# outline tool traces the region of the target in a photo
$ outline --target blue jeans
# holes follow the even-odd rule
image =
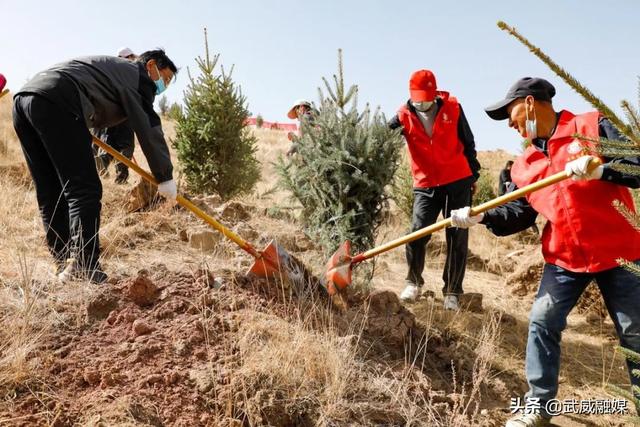
[[[529,385],[529,390],[525,398],[539,398],[542,409],[541,413],[545,416],[544,406],[547,402],[557,396],[560,362],[560,349],[561,333],[565,329],[568,315],[591,280],[595,279],[617,332],[621,346],[640,353],[640,277],[620,267],[614,268],[597,273],[574,273],[555,265],[545,264],[539,290],[531,310],[526,355],[526,374]],[[631,384],[640,386],[640,380],[631,375],[631,369],[640,369],[640,365],[627,361],[631,380]],[[640,265],[640,261],[635,261],[635,265]]]

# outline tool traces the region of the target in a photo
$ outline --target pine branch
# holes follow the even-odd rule
[[[337,106],[340,106],[339,103],[338,99],[336,95],[330,85],[328,81],[325,77],[322,77],[322,80],[324,83],[330,98]]]
[[[608,166],[610,167],[614,170],[625,174],[637,176],[640,176],[640,166],[626,164],[616,163],[612,163]],[[638,154],[633,154],[636,155]]]
[[[574,134],[572,137],[591,143],[593,147],[586,147],[591,148],[601,155],[608,157],[615,157],[640,156],[640,147],[637,146],[628,141],[622,140],[613,140],[605,138],[593,138],[580,134]]]
[[[204,29],[205,49],[205,53],[206,63],[208,67],[210,64],[210,54],[208,42],[208,34],[206,26]]]
[[[636,109],[628,102],[628,101],[624,100],[620,103],[622,108],[635,133],[640,133],[640,118]]]
[[[626,359],[634,363],[639,364],[640,364],[640,353],[634,351],[624,347],[618,345],[617,347],[616,345],[616,350],[620,352]],[[640,268],[636,267],[638,272],[640,272]],[[627,263],[626,260],[625,263]]]
[[[634,263],[620,258],[615,261],[620,265],[620,266],[634,274],[638,276],[640,276],[640,267],[639,267]],[[626,358],[627,356],[626,352],[630,350],[619,347],[620,351],[622,351]],[[640,359],[636,359],[639,360],[633,359],[629,359],[637,363],[640,363]],[[632,355],[632,357],[638,357],[633,355]]]
[[[623,389],[622,388],[612,384],[610,384],[605,387],[613,394],[623,398],[629,401],[630,402],[634,402],[635,399],[633,395],[630,391]]]
[[[640,232],[640,217],[628,208],[623,203],[618,200],[614,200],[613,205],[614,207],[636,230]]]
[[[637,145],[640,146],[640,138],[632,132],[629,126],[622,121],[604,102],[593,94],[589,89],[584,86],[565,70],[556,63],[539,48],[534,45],[514,28],[502,21],[498,21],[497,25],[501,29],[509,33],[524,45],[572,88],[599,111],[608,118],[620,131]]]

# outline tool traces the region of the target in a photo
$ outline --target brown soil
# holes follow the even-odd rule
[[[455,401],[451,384],[451,363],[458,365],[458,381],[470,381],[472,355],[461,350],[461,344],[432,332],[421,362],[407,368],[404,361],[416,354],[424,342],[425,331],[416,321],[415,315],[401,305],[395,292],[385,291],[350,295],[350,308],[344,313],[337,312],[313,297],[296,302],[283,294],[278,286],[261,279],[252,279],[223,270],[216,281],[212,272],[200,270],[193,274],[168,271],[161,265],[155,265],[148,271],[142,271],[134,278],[121,278],[106,286],[87,306],[88,325],[45,336],[43,346],[48,353],[41,380],[47,389],[18,390],[11,416],[16,425],[72,425],[78,423],[97,426],[129,422],[158,426],[237,425],[270,425],[279,426],[314,425],[318,404],[311,400],[296,400],[256,378],[249,381],[234,374],[242,365],[239,343],[243,324],[256,316],[285,320],[296,315],[291,310],[292,303],[302,312],[313,313],[311,327],[323,331],[330,329],[347,340],[357,339],[352,325],[361,325],[363,333],[356,348],[369,369],[405,369],[429,380],[429,390],[423,390],[425,400],[437,393],[442,411],[449,410]],[[353,415],[353,420],[394,424],[403,420],[402,416],[391,409],[392,403],[382,394],[372,396],[370,390],[354,390],[354,399],[360,399],[363,412]]]

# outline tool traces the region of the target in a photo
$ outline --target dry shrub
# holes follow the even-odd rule
[[[515,269],[505,280],[505,284],[512,287],[512,293],[521,296],[523,296],[534,291],[537,287],[541,277],[544,264],[544,260],[541,253],[538,250],[528,255],[524,255],[518,259],[518,264]]]
[[[601,293],[595,282],[591,282],[580,297],[576,305],[578,312],[582,314],[593,314],[601,318],[605,318],[608,312]]]
[[[450,395],[434,389],[429,374],[420,368],[427,358],[426,336],[418,345],[419,350],[402,365],[381,363],[378,356],[368,353],[370,348],[364,333],[364,324],[353,326],[352,333],[342,334],[328,326],[311,328],[313,315],[288,321],[274,315],[257,313],[251,317],[244,319],[237,345],[241,363],[234,371],[230,384],[237,392],[230,405],[235,407],[235,419],[245,419],[252,425],[403,425],[460,426],[467,425],[478,417],[482,391],[491,373],[491,367],[499,339],[499,318],[492,317],[486,321],[479,336],[470,338],[476,342],[471,371],[472,381]],[[312,312],[322,311],[316,307]]]

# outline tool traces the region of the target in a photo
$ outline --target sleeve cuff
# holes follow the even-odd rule
[[[600,180],[610,182],[614,182],[616,179],[616,175],[619,173],[608,166],[607,164],[603,165],[603,172],[601,177]]]

